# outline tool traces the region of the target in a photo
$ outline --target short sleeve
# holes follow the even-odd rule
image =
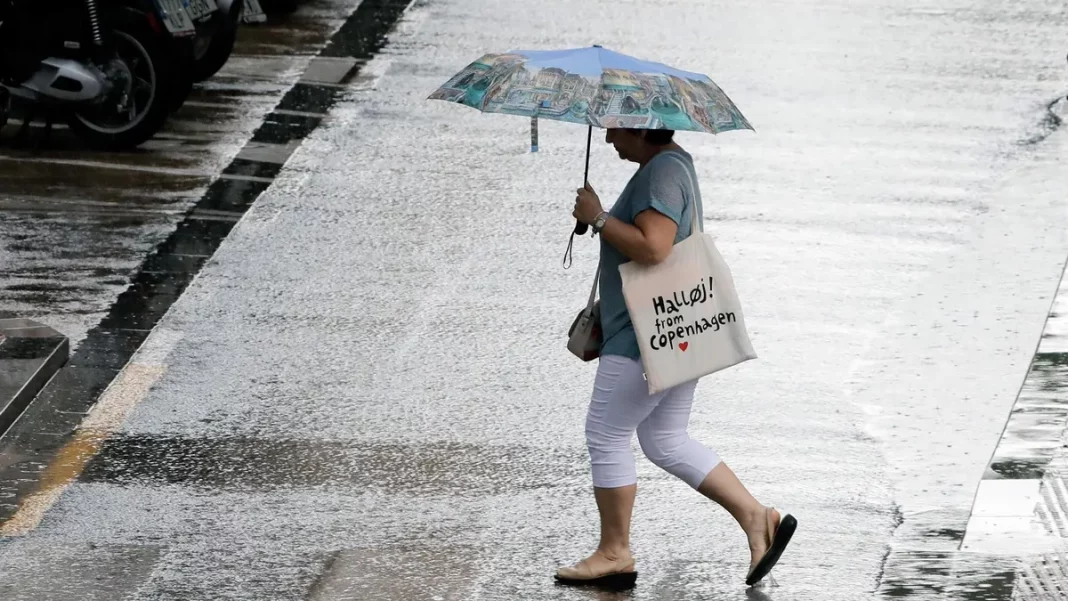
[[[689,175],[683,163],[671,157],[659,157],[649,163],[636,182],[636,187],[632,194],[631,203],[631,222],[643,211],[653,209],[673,220],[677,225],[681,225],[684,210],[686,206]]]

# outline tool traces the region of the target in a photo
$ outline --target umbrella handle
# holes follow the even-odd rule
[[[589,184],[588,183],[589,163],[592,138],[592,125],[590,125],[588,131],[584,180],[584,186]],[[577,220],[574,233],[578,235],[584,235],[588,229],[588,225]]]

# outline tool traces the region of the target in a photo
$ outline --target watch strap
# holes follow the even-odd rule
[[[592,228],[595,233],[598,233],[604,226],[610,214],[606,211],[602,211],[597,217],[592,225]]]

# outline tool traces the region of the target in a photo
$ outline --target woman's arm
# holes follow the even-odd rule
[[[672,219],[654,210],[650,209],[641,212],[635,218],[635,225],[628,224],[613,217],[609,217],[601,230],[600,234],[606,241],[632,260],[643,265],[655,265],[665,260],[671,253],[677,232],[677,225]]]
[[[640,211],[634,218],[634,226],[610,216],[599,233],[604,239],[630,259],[643,265],[654,265],[660,263],[671,253],[677,231],[677,224],[672,219],[652,208]],[[572,215],[582,223],[592,225],[603,211],[602,205],[595,191],[589,185],[577,191],[575,210]]]

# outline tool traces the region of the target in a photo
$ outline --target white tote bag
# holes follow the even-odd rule
[[[625,302],[636,333],[650,395],[755,358],[730,270],[717,249],[711,236],[701,231],[696,203],[699,195],[696,183],[690,175],[694,195],[691,236],[675,245],[667,260],[653,266],[644,266],[633,261],[619,265]],[[671,158],[681,163],[689,175],[689,169],[681,158],[671,153]]]

